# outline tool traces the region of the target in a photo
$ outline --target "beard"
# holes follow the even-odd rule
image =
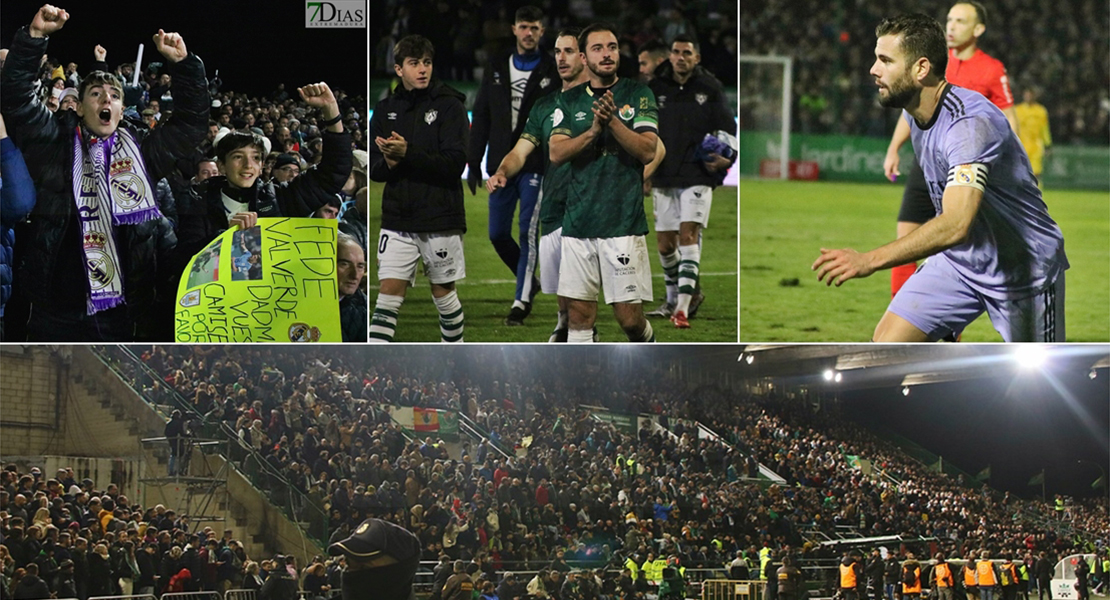
[[[593,74],[601,78],[610,78],[616,76],[619,65],[618,61],[614,61],[612,67],[613,69],[611,73],[607,75],[602,73],[603,64],[599,63],[592,63],[587,60],[587,66]],[[603,66],[607,68],[608,64]]]
[[[880,89],[879,99],[880,105],[886,108],[894,108],[901,109],[907,106],[916,93],[916,89],[913,84],[908,72],[904,76],[894,81],[887,89],[887,94],[884,98]]]

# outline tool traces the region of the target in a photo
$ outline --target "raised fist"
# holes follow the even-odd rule
[[[39,38],[51,35],[61,29],[69,18],[68,12],[48,4],[42,6],[34,17],[30,26],[30,34],[32,37]]]
[[[175,63],[187,57],[188,52],[182,37],[176,33],[168,33],[160,29],[153,37],[154,45],[162,55],[169,61]]]
[[[310,106],[321,109],[330,105],[337,105],[337,102],[329,86],[323,82],[311,84],[298,88],[298,91],[303,100]],[[326,119],[336,115],[335,114],[325,115]]]
[[[99,44],[94,47],[94,57],[96,61],[102,62],[106,61],[106,56],[107,52],[105,48]]]

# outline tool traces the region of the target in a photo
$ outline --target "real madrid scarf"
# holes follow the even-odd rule
[[[91,315],[124,303],[123,282],[113,229],[117,225],[131,225],[160,218],[161,214],[155,203],[138,145],[130,132],[121,128],[106,138],[97,138],[79,125],[74,134],[73,191],[81,227],[82,241],[89,292],[87,303],[87,314]]]

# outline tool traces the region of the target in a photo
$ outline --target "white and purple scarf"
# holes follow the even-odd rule
[[[73,191],[80,223],[88,287],[87,314],[91,315],[124,303],[123,281],[113,228],[119,225],[132,225],[160,218],[140,150],[132,134],[125,129],[119,129],[107,138],[97,138],[79,125],[74,134]]]

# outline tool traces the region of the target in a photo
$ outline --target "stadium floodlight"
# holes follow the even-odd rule
[[[741,362],[745,358],[745,354],[746,353],[742,352],[738,355],[737,362]]]
[[[1014,353],[1014,358],[1021,367],[1029,369],[1035,368],[1041,366],[1045,361],[1047,357],[1047,347],[1040,344],[1020,344],[1016,349]]]
[[[750,55],[742,54],[737,57],[740,64],[748,63],[743,80],[753,84],[750,88],[740,87],[740,103],[744,104],[748,100],[755,100],[756,104],[764,105],[767,110],[756,110],[756,119],[760,121],[759,115],[765,112],[767,116],[776,115],[778,119],[764,119],[770,124],[773,120],[778,120],[779,132],[779,146],[778,150],[779,168],[778,177],[786,181],[789,177],[789,159],[791,120],[793,70],[793,57],[770,55]],[[782,70],[781,82],[771,81],[769,72],[765,77],[763,72],[764,66],[781,66]],[[772,91],[781,86],[781,100],[762,95],[768,91]],[[755,98],[744,98],[749,93],[759,96]]]
[[[834,377],[834,371],[830,369],[826,369],[823,374],[823,378],[827,381],[832,381]]]
[[[749,353],[745,358],[745,362],[750,365],[754,362],[754,354]]]
[[[842,380],[842,373],[838,372],[835,374],[834,381],[839,384]]]
[[[1088,377],[1092,380],[1096,379],[1097,377],[1097,370],[1092,368],[1089,372]]]
[[[910,388],[907,386],[903,386],[902,391],[902,396],[906,396],[910,395]]]

